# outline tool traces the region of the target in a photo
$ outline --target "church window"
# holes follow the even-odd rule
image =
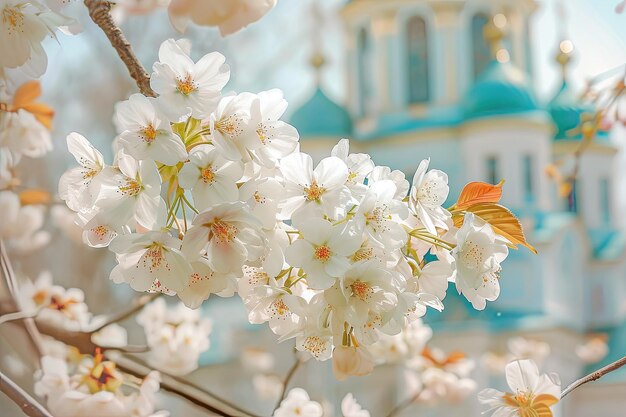
[[[484,27],[489,23],[489,15],[482,13],[478,13],[472,17],[471,28],[471,32],[473,71],[474,80],[476,80],[485,69],[491,60],[491,52],[490,47],[484,36]]]
[[[494,156],[487,158],[485,167],[486,169],[486,182],[493,184],[497,184],[500,180],[499,181],[498,164],[498,159]]]
[[[409,104],[421,103],[429,101],[429,79],[428,56],[428,40],[426,20],[419,16],[414,16],[409,19],[406,29],[406,41],[408,65],[408,82]]]
[[[358,33],[357,42],[357,51],[358,81],[359,106],[358,113],[364,115],[371,111],[371,108],[374,94],[373,71],[372,40],[366,28],[361,28]]]

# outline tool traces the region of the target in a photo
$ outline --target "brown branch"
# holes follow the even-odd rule
[[[112,3],[105,0],[84,0],[84,4],[88,8],[91,19],[100,27],[107,37],[128,69],[130,75],[135,81],[141,93],[150,97],[157,96],[150,86],[150,77],[142,65],[133,51],[131,46],[120,29],[115,24],[110,13]]]
[[[130,317],[142,309],[144,306],[153,301],[157,298],[163,295],[163,293],[155,293],[153,294],[145,295],[140,297],[132,306],[127,309],[115,314],[109,316],[105,318],[105,322],[88,331],[89,333],[93,333],[97,332],[101,330],[108,325],[122,321]]]
[[[400,403],[391,410],[387,416],[388,417],[392,417],[396,415],[401,411],[407,408],[415,402],[419,397],[422,391],[418,391],[417,393]]]
[[[626,364],[626,356],[618,360],[575,381],[562,391],[560,398],[562,399],[572,391],[577,388],[589,382],[595,381],[605,375],[622,367]]]
[[[13,302],[17,308],[17,312],[20,312],[17,302],[18,282],[6,249],[6,243],[0,238],[0,268],[4,277],[4,280],[11,296]],[[23,324],[27,332],[30,341],[38,357],[42,357],[42,345],[41,336],[35,324],[34,319],[30,318],[23,319]]]
[[[200,407],[215,413],[220,416],[256,417],[256,415],[240,408],[201,388],[182,379],[160,371],[161,377],[161,388],[183,398]],[[126,356],[113,358],[119,370],[143,379],[152,369],[137,358]]]
[[[32,417],[53,417],[47,410],[26,392],[4,374],[0,371],[0,391],[3,393],[16,404],[20,407],[21,411],[27,416]]]
[[[289,383],[297,370],[302,363],[302,362],[297,356],[296,361],[289,370],[284,380],[282,390],[274,409],[274,412],[279,408],[282,402],[285,397]]]

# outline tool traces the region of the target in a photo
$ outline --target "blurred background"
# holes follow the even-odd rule
[[[512,251],[501,275],[501,298],[478,313],[450,287],[443,312],[429,311],[425,318],[435,334],[432,344],[447,351],[462,350],[476,365],[472,375],[478,386],[504,388],[503,365],[511,358],[533,357],[544,371],[558,372],[565,384],[626,354],[626,239],[624,213],[626,202],[625,129],[617,117],[608,118],[580,159],[572,192],[562,197],[559,184],[545,172],[571,169],[581,134],[577,127],[604,103],[594,91],[610,89],[626,69],[626,16],[615,12],[617,0],[280,0],[273,11],[247,29],[222,40],[214,29],[191,27],[185,36],[192,40],[194,59],[216,49],[226,56],[232,75],[226,90],[255,92],[280,87],[291,104],[286,118],[300,130],[302,149],[320,159],[342,137],[351,138],[351,151],[371,153],[375,163],[402,170],[410,180],[420,159],[431,157],[431,166],[449,173],[451,205],[466,181],[506,182],[503,203],[523,219],[529,242],[539,250],[539,257],[524,250]],[[113,106],[137,89],[101,31],[92,25],[80,2],[69,6],[85,25],[83,34],[48,41],[49,68],[43,79],[44,101],[56,109],[53,136],[55,149],[47,158],[24,162],[29,180],[54,192],[59,177],[73,162],[63,142],[70,131],[81,132],[111,159],[110,144],[116,133],[112,120]],[[213,297],[203,307],[203,314],[213,321],[210,350],[202,357],[203,368],[187,377],[221,396],[263,415],[270,415],[275,400],[263,399],[242,360],[273,360],[272,372],[282,377],[294,361],[291,342],[279,344],[266,326],[248,325],[244,306],[235,299]],[[43,268],[51,271],[57,283],[84,289],[90,308],[97,313],[115,311],[135,296],[127,285],[116,286],[107,279],[114,260],[110,251],[91,249],[67,237],[70,227],[57,221],[48,225],[54,239],[44,252],[21,256],[15,263],[20,274],[34,279]],[[401,366],[383,366],[369,376],[336,383],[328,362],[309,361],[295,376],[291,385],[305,387],[313,398],[336,410],[346,392],[352,392],[372,416],[384,416],[408,394],[409,382]],[[556,407],[556,416],[581,417],[593,414],[611,417],[626,416],[626,373],[624,369],[579,389]],[[145,67],[150,69],[162,40],[178,36],[171,27],[164,9],[147,15],[128,15],[121,26]],[[458,405],[419,404],[405,411],[406,416],[479,416],[481,410],[474,393]],[[20,344],[3,334],[1,366],[9,370],[27,387],[32,385],[31,365],[19,369]],[[200,410],[164,393],[161,405],[175,416],[207,415]],[[2,416],[21,415],[6,399],[0,398]],[[131,342],[141,342],[133,320],[127,321]]]

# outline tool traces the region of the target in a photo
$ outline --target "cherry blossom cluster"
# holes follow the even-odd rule
[[[401,333],[394,335],[382,335],[379,340],[369,348],[377,364],[393,364],[403,366],[405,370],[404,374],[408,395],[415,398],[414,402],[426,404],[448,403],[458,403],[464,399],[476,389],[476,382],[470,378],[470,374],[474,367],[474,361],[465,356],[462,352],[452,352],[447,354],[438,348],[427,345],[433,334],[432,329],[418,319],[406,325]]]
[[[40,158],[52,150],[50,131],[53,110],[44,104],[36,101],[41,92],[38,81],[30,81],[20,84],[17,88],[6,78],[0,78],[0,210],[3,214],[3,220],[0,224],[0,236],[14,251],[27,252],[46,246],[50,239],[49,233],[41,229],[44,224],[46,211],[45,204],[49,194],[38,189],[30,188],[20,172],[20,163],[23,158]]]
[[[144,329],[149,350],[148,363],[156,369],[175,375],[184,375],[198,368],[199,355],[208,350],[210,345],[209,336],[212,329],[212,320],[200,317],[200,310],[193,310],[180,303],[174,307],[168,307],[163,299],[157,299],[146,306],[136,318],[138,322]]]
[[[560,401],[561,391],[560,377],[556,373],[541,374],[535,362],[529,359],[511,361],[506,365],[505,374],[511,392],[502,392],[491,388],[482,390],[479,394],[479,401],[489,407],[485,412],[495,416],[529,416],[533,415],[549,417],[553,416],[551,407]]]
[[[333,410],[326,410],[319,402],[311,400],[308,393],[303,388],[294,388],[289,391],[287,396],[282,400],[279,406],[274,412],[273,417],[291,417],[295,416],[310,417],[318,417],[331,416],[335,415]],[[341,403],[341,417],[370,417],[369,411],[363,409],[350,392],[343,399]]]
[[[77,33],[80,28],[74,19],[63,14],[61,9],[72,0],[0,0],[0,14],[2,15],[3,29],[0,33],[0,72],[3,73],[5,69],[11,70],[15,69],[22,74],[35,78],[41,76],[47,68],[47,55],[41,43],[48,37],[56,38],[56,30],[69,34]]]
[[[277,0],[230,0],[226,2],[222,0],[120,0],[115,3],[112,13],[113,18],[120,24],[128,15],[142,15],[152,12],[157,9],[167,7],[168,14],[172,25],[177,31],[184,33],[190,22],[203,26],[216,26],[223,37],[238,31],[261,18],[276,5]]]
[[[42,367],[36,376],[38,380],[35,386],[35,394],[47,399],[46,408],[54,415],[60,417],[81,417],[89,415],[104,417],[165,417],[170,415],[165,411],[154,412],[155,396],[159,389],[159,372],[153,371],[144,379],[140,381],[126,375],[117,369],[114,363],[104,359],[103,355],[99,352],[94,356],[83,356],[74,362],[50,356],[43,356],[41,363]],[[121,387],[132,388],[129,392]]]
[[[467,211],[456,228],[454,216],[443,206],[449,195],[446,173],[430,168],[428,158],[419,163],[411,184],[400,171],[376,165],[367,154],[350,153],[348,141],[343,138],[317,166],[310,155],[300,152],[297,129],[280,119],[288,106],[279,90],[258,93],[221,94],[231,74],[223,56],[215,51],[194,62],[190,57],[190,42],[169,40],[162,44],[150,79],[157,98],[135,94],[117,105],[114,118],[119,132],[114,144],[115,158],[110,164],[84,137],[74,132],[67,137],[68,148],[80,166],[67,171],[60,180],[59,195],[75,213],[87,245],[108,248],[116,254],[117,264],[110,276],[115,283],[125,282],[136,290],[177,295],[188,307],[196,308],[212,294],[241,297],[248,311],[250,323],[266,323],[282,340],[295,339],[296,348],[322,361],[334,354],[336,375],[361,375],[369,372],[374,364],[367,348],[385,335],[394,336],[425,314],[427,307],[440,310],[450,281],[478,310],[498,297],[500,264],[507,257],[509,241],[480,217]]]

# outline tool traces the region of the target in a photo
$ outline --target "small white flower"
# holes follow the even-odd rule
[[[258,115],[253,114],[252,119],[258,122],[256,126],[256,133],[262,145],[254,151],[255,160],[263,165],[271,168],[275,166],[278,160],[294,152],[298,145],[299,134],[294,127],[284,122],[279,120],[282,116],[287,108],[287,103],[283,96],[282,91],[275,89],[262,92],[257,95],[259,100],[251,109],[253,113],[259,113]]]
[[[550,407],[558,402],[561,392],[559,376],[555,374],[540,374],[536,364],[531,360],[520,360],[509,363],[505,368],[506,380],[512,392],[503,392],[493,389],[485,389],[478,394],[480,402],[489,406],[488,412],[493,412],[493,416],[536,415],[552,417]]]
[[[283,387],[284,385],[282,379],[276,375],[256,374],[252,377],[252,383],[256,394],[260,399],[276,401],[282,393]]]
[[[341,403],[341,410],[344,417],[370,417],[369,411],[363,409],[357,402],[353,395],[349,392],[344,398]]]
[[[507,345],[512,356],[512,359],[517,360],[526,359],[530,359],[540,366],[549,355],[551,350],[550,346],[547,342],[540,340],[521,337],[515,337],[508,340]]]
[[[252,158],[253,152],[264,145],[255,129],[258,129],[257,125],[261,122],[261,115],[258,110],[253,114],[252,109],[259,106],[259,98],[255,95],[248,93],[242,93],[238,95],[223,97],[218,104],[216,110],[211,114],[210,121],[211,130],[214,143],[224,157],[230,160],[249,162]]]
[[[50,132],[46,127],[37,120],[33,114],[23,109],[12,112],[0,111],[0,148],[3,148],[16,155],[23,155],[35,158],[41,157],[52,150],[52,144]]]
[[[282,203],[282,213],[287,219],[297,210],[306,206],[320,207],[323,213],[331,218],[336,218],[341,209],[351,198],[350,192],[345,183],[349,175],[347,167],[343,161],[335,157],[330,157],[323,159],[314,170],[311,155],[296,152],[280,160],[280,167],[285,183],[285,197]]]
[[[125,258],[128,262],[121,261],[116,272],[121,274],[126,282],[137,291],[148,291],[155,285],[159,290],[162,286],[165,291],[183,291],[189,284],[189,280],[192,273],[191,267],[180,251],[181,240],[159,231],[154,231],[141,234],[137,233],[117,236],[110,244],[110,249],[120,257]]]
[[[155,163],[150,160],[138,161],[120,151],[118,158],[118,168],[107,168],[99,175],[99,193],[94,205],[100,210],[102,221],[121,227],[133,219],[142,226],[148,229],[152,229],[156,226],[159,207],[162,201],[160,196],[161,186],[161,179]]]
[[[20,252],[30,252],[45,246],[50,240],[50,235],[46,230],[41,230],[44,224],[45,218],[45,207],[40,205],[30,205],[22,206],[18,195],[11,191],[0,191],[0,211],[3,217],[0,226],[0,238],[6,240],[8,245],[13,249]]]
[[[273,417],[322,417],[323,415],[323,407],[317,402],[310,400],[308,393],[304,390],[300,388],[292,388],[289,392],[285,399],[281,403],[278,409],[274,412]]]
[[[208,260],[204,258],[200,258],[196,261],[191,263],[191,273],[188,286],[181,291],[178,291],[177,294],[181,301],[189,308],[194,309],[199,308],[203,301],[208,299],[210,295],[219,293],[228,287],[230,279],[230,275],[226,274],[220,274],[213,271],[210,267]]]
[[[363,346],[336,346],[333,352],[333,372],[336,378],[341,382],[350,376],[362,376],[372,373],[374,366],[374,359],[369,351]]]
[[[351,267],[347,257],[357,250],[361,242],[360,236],[344,225],[333,226],[330,222],[317,218],[303,220],[295,224],[299,229],[304,239],[299,239],[292,243],[285,251],[286,260],[290,265],[303,268],[307,275],[307,282],[310,287],[316,289],[327,289]]]
[[[606,337],[601,336],[595,336],[590,338],[587,342],[576,347],[576,355],[585,363],[590,364],[598,362],[606,357],[609,350]]]
[[[349,153],[349,139],[341,139],[333,148],[331,152],[331,156],[337,157],[343,161],[348,166],[349,174],[346,183],[346,185],[355,197],[360,198],[365,192],[367,188],[364,183],[365,178],[371,173],[375,166],[369,155],[361,153],[353,154]]]
[[[268,177],[261,179],[255,179],[247,181],[239,188],[239,199],[247,203],[251,210],[252,214],[262,222],[264,229],[271,230],[275,228],[277,224],[278,205],[282,196],[283,186],[274,178]]]
[[[171,166],[188,158],[185,146],[180,138],[172,132],[169,122],[156,107],[156,100],[137,93],[130,96],[128,100],[118,103],[115,109],[115,116],[120,133],[119,145],[131,156],[138,160],[149,159]]]
[[[386,166],[376,166],[367,177],[369,186],[379,181],[386,180],[392,180],[396,186],[396,190],[394,196],[395,199],[400,200],[404,199],[409,189],[409,183],[406,179],[405,174],[399,170],[393,170]]]
[[[237,183],[241,178],[243,173],[243,165],[238,161],[229,161],[222,157],[218,150],[213,145],[199,145],[192,149],[189,156],[189,162],[184,165],[178,176],[180,186],[191,190],[196,208],[201,211],[213,205],[226,202],[236,202],[239,194]]]
[[[484,309],[487,301],[493,301],[498,297],[500,289],[499,282],[500,263],[508,256],[508,248],[504,239],[495,234],[491,226],[471,213],[466,213],[463,225],[456,234],[457,244],[452,253],[455,259],[455,266],[457,270],[455,281],[458,292],[463,294],[478,311]]]
[[[434,295],[440,300],[445,299],[449,281],[454,279],[455,275],[454,262],[454,258],[447,252],[441,252],[437,254],[438,259],[427,263],[422,269],[417,278],[418,290]]]
[[[180,32],[184,32],[190,20],[198,25],[211,26],[217,26],[222,36],[229,35],[236,32],[261,18],[275,6],[278,0],[230,0],[227,4],[219,0],[173,0],[170,4],[168,10],[171,22],[175,29]]]
[[[45,72],[47,65],[47,57],[42,45],[43,40],[48,36],[56,37],[53,32],[61,26],[70,24],[74,21],[50,10],[38,1],[6,0],[0,0],[0,11],[2,22],[0,33],[0,68],[13,68],[22,67],[21,70],[26,72],[29,76],[38,77]]]
[[[337,324],[346,322],[355,328],[355,334],[360,341],[370,344],[376,340],[378,335],[376,329],[383,325],[383,317],[397,305],[398,299],[396,292],[392,285],[393,278],[391,273],[383,268],[376,262],[369,261],[355,264],[345,273],[340,282],[324,292],[325,299],[333,307],[333,319]]]
[[[210,345],[209,336],[212,330],[212,322],[208,319],[202,319],[198,310],[192,310],[179,303],[172,307],[168,307],[163,299],[157,299],[145,307],[137,317],[137,322],[144,327],[147,343],[150,348],[148,359],[149,364],[158,369],[177,375],[185,375],[197,368],[200,355],[209,349]]]
[[[184,237],[182,250],[189,259],[194,260],[205,254],[212,270],[221,273],[234,273],[241,276],[243,266],[245,262],[258,260],[263,253],[265,239],[262,232],[260,222],[250,213],[248,208],[240,202],[215,205],[197,215],[193,222],[193,226],[187,232]]]
[[[75,132],[68,134],[66,139],[68,150],[74,157],[79,166],[66,171],[62,176],[59,182],[59,197],[64,200],[69,208],[74,211],[79,211],[87,209],[93,203],[93,199],[97,196],[97,186],[94,181],[102,171],[105,166],[102,154],[83,136]]]
[[[220,99],[222,89],[228,81],[230,74],[228,66],[224,64],[225,60],[224,56],[217,52],[208,53],[196,63],[189,57],[190,51],[190,43],[185,40],[176,41],[169,39],[161,44],[159,51],[159,61],[154,64],[151,79],[151,86],[159,96],[158,100],[167,116],[173,120],[179,119],[189,115],[195,118],[200,119],[207,117]]]
[[[407,206],[394,198],[396,188],[395,184],[389,180],[383,180],[375,183],[368,189],[360,204],[354,217],[354,221],[359,230],[363,230],[371,242],[390,251],[403,247],[406,243],[408,236],[404,228],[398,221],[407,217],[408,213]]]
[[[409,205],[411,209],[424,226],[428,232],[437,235],[436,227],[448,229],[446,222],[450,217],[450,213],[442,207],[448,196],[449,190],[447,173],[437,170],[428,170],[430,159],[425,159],[420,162],[414,176],[410,196]]]

